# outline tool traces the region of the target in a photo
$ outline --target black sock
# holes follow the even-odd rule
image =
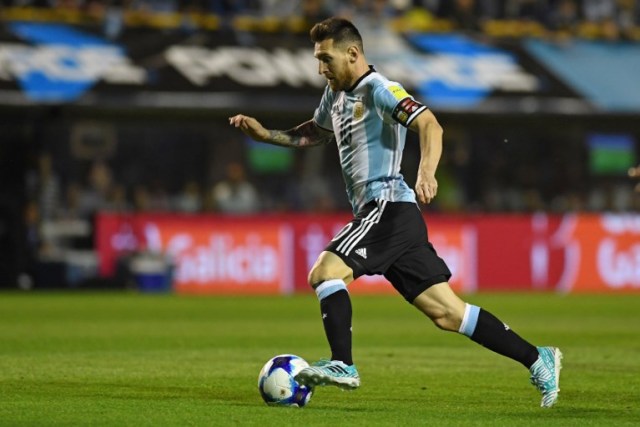
[[[518,361],[528,368],[537,360],[538,356],[537,348],[522,338],[514,332],[505,324],[484,309],[480,309],[476,327],[470,338],[477,343],[497,353]]]
[[[353,365],[352,354],[352,334],[351,330],[352,308],[348,290],[340,290],[322,299],[320,302],[322,317],[325,331],[332,353],[331,360],[339,360],[348,365]]]

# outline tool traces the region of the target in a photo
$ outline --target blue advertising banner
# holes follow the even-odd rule
[[[618,112],[640,112],[640,43],[615,43],[599,41],[575,40],[569,43],[560,45],[538,40],[530,40],[525,43],[526,49],[550,70],[561,78],[577,92],[594,103],[601,111]]]
[[[48,23],[10,22],[0,29],[0,105],[36,106],[53,104],[108,108],[141,108],[234,110],[238,108],[286,112],[315,108],[325,85],[307,35],[283,33],[240,34],[224,31],[182,32],[178,30],[164,32],[147,29],[127,30],[116,43],[90,28]],[[389,78],[400,82],[417,98],[437,111],[485,114],[516,113],[586,114],[603,111],[640,111],[639,86],[622,88],[633,72],[626,70],[626,79],[619,78],[619,88],[611,92],[593,80],[604,75],[590,69],[589,62],[555,52],[549,45],[539,41],[475,39],[466,35],[451,33],[403,34],[388,32],[364,38],[367,59]],[[623,75],[623,69],[639,69],[637,52],[603,47],[575,45],[584,56],[607,54],[603,64],[615,64],[618,73],[611,72],[606,76]]]

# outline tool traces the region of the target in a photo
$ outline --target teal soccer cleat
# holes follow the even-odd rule
[[[295,376],[295,380],[299,383],[310,387],[330,385],[334,385],[346,390],[352,390],[360,386],[360,380],[358,372],[355,365],[347,365],[340,361],[323,359],[302,370]]]
[[[542,393],[541,407],[550,408],[557,402],[560,389],[559,384],[560,371],[562,367],[561,360],[563,356],[560,350],[555,347],[537,347],[539,356],[535,363],[530,368],[531,375],[530,379],[532,384]]]

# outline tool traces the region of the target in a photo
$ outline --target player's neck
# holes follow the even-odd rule
[[[369,73],[371,69],[365,59],[364,61],[359,61],[355,64],[355,68],[353,73],[353,77],[347,91],[353,90],[358,83],[365,75]]]

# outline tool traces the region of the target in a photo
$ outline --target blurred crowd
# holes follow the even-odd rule
[[[241,215],[287,213],[327,214],[350,211],[334,146],[295,151],[296,156],[289,169],[273,173],[253,170],[245,149],[234,152],[235,147],[244,147],[242,139],[229,138],[215,144],[206,144],[217,151],[211,153],[212,162],[203,167],[186,158],[188,153],[198,148],[183,143],[184,158],[162,148],[154,140],[155,153],[145,149],[144,154],[87,159],[65,159],[44,150],[34,157],[26,177],[27,201],[24,212],[27,252],[31,265],[38,265],[37,260],[60,260],[68,250],[94,251],[94,220],[97,213],[149,213]],[[594,212],[640,213],[640,165],[624,173],[600,175],[590,170],[589,153],[580,139],[562,141],[542,135],[522,136],[511,141],[493,134],[471,133],[450,126],[445,134],[444,152],[438,170],[439,194],[424,210],[430,214],[527,213],[545,212],[555,214]],[[419,159],[419,143],[410,138],[405,149],[402,170],[408,183],[413,186]],[[140,172],[135,178],[127,177],[127,169]],[[82,173],[74,173],[70,161],[81,169]],[[135,145],[141,141],[129,141],[120,147]],[[174,160],[173,166],[162,160],[163,156]],[[158,171],[153,162],[167,165]]]
[[[335,195],[329,187],[340,187],[339,177],[317,177],[286,175],[250,177],[244,162],[231,161],[224,168],[223,176],[208,184],[195,179],[175,180],[170,184],[149,178],[142,183],[125,183],[117,180],[117,172],[107,161],[97,160],[92,162],[86,176],[80,179],[66,179],[57,171],[50,153],[43,153],[38,157],[36,167],[30,170],[27,176],[27,194],[32,215],[37,215],[39,221],[72,220],[78,219],[91,220],[97,212],[131,213],[141,212],[217,213],[239,215],[273,212],[298,211],[328,212],[349,209],[343,189]]]
[[[382,18],[380,22],[405,17],[402,26],[426,28],[435,20],[443,20],[449,23],[442,28],[481,32],[493,28],[491,24],[497,21],[506,21],[518,24],[521,29],[535,22],[541,30],[569,32],[613,39],[638,39],[638,28],[640,24],[640,0],[351,0],[347,1],[329,0],[146,0],[1,0],[5,7],[19,8],[23,7],[50,8],[58,11],[83,13],[95,20],[106,21],[111,29],[134,22],[139,25],[158,23],[153,16],[179,14],[185,16],[175,26],[192,26],[201,21],[194,21],[193,17],[213,15],[221,19],[215,26],[222,28],[232,28],[231,18],[239,16],[281,20],[298,18],[310,24],[331,16]],[[122,22],[124,14],[134,14],[136,19]],[[162,21],[163,26],[172,21]],[[307,28],[303,25],[297,29]]]
[[[319,149],[301,150],[290,170],[276,173],[253,172],[244,155],[218,159],[219,166],[211,165],[212,179],[181,178],[177,171],[168,169],[164,180],[154,178],[149,170],[144,176],[131,182],[121,173],[130,166],[120,161],[94,160],[86,162],[86,174],[80,177],[64,174],[64,163],[56,163],[49,153],[41,153],[26,177],[28,198],[32,213],[40,221],[90,219],[98,212],[147,212],[212,213],[238,215],[283,212],[325,213],[350,211],[338,162],[332,146]],[[564,141],[564,146],[548,141],[508,141],[489,136],[462,137],[452,130],[453,135],[447,137],[438,173],[439,193],[427,210],[445,213],[517,213],[550,212],[555,213],[578,212],[640,212],[640,182],[632,172],[600,175],[590,170],[588,153],[580,142]],[[418,142],[409,140],[403,159],[403,173],[409,184],[413,185],[420,155]],[[189,170],[195,167],[186,161],[178,169]],[[137,165],[137,158],[130,158],[129,163]],[[239,145],[237,140],[229,143]]]

